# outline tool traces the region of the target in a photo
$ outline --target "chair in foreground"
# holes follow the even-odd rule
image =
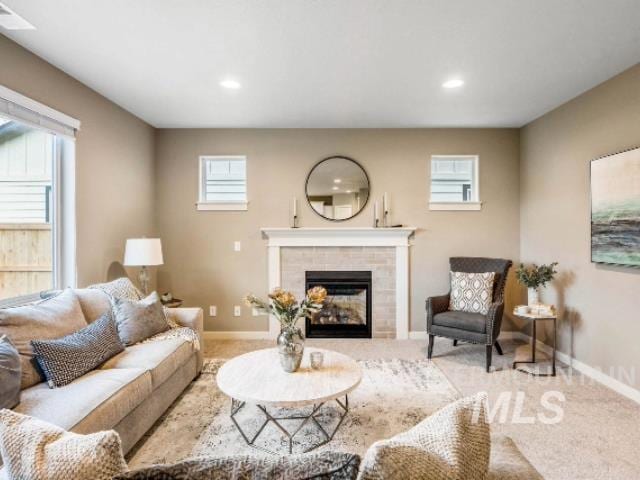
[[[451,310],[451,291],[446,295],[431,297],[426,300],[428,344],[428,358],[431,360],[435,336],[450,338],[456,347],[458,340],[473,343],[486,345],[486,371],[490,371],[492,360],[492,349],[494,345],[501,356],[503,351],[497,341],[500,331],[504,307],[504,291],[507,275],[512,264],[511,260],[476,257],[451,257],[450,262],[450,272],[481,273],[494,272],[493,285],[490,302],[485,313],[469,311]]]

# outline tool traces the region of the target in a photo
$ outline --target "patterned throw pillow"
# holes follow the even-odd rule
[[[488,472],[491,446],[490,433],[490,426],[487,422],[486,394],[480,394],[461,399],[443,408],[408,431],[389,439],[376,442],[368,449],[362,462],[359,480],[410,479],[439,480],[484,480]]]
[[[486,314],[492,302],[493,289],[495,273],[493,272],[478,273],[456,272],[451,272],[451,285],[450,304],[449,309],[455,311],[462,311],[475,313]]]
[[[118,298],[130,300],[140,300],[144,297],[142,294],[128,277],[122,277],[110,282],[91,285],[86,288],[93,289],[97,289],[102,291],[112,298]]]
[[[34,357],[34,353],[30,342],[34,339],[45,340],[59,338],[77,331],[87,326],[87,324],[76,293],[71,289],[66,289],[56,296],[35,304],[0,310],[0,334],[6,334],[20,354],[22,371],[21,388],[24,389],[39,383],[45,380],[40,371]]]
[[[0,335],[0,409],[5,408],[14,408],[19,402],[20,397],[21,373],[21,364],[20,355],[6,335]]]
[[[117,476],[114,480],[162,480],[175,479],[204,480],[214,479],[219,480],[263,480],[267,479],[290,480],[356,480],[360,459],[357,455],[346,453],[328,451],[288,457],[271,457],[252,455],[239,455],[207,459],[189,460],[173,465],[158,465]]]
[[[157,292],[154,292],[144,299],[139,301],[133,301],[117,298],[112,298],[113,311],[117,326],[118,333],[122,342],[127,346],[138,343],[152,336],[165,331],[170,328],[167,320]]]
[[[51,340],[35,340],[31,342],[38,363],[44,373],[50,388],[60,387],[68,384],[77,378],[92,370],[110,358],[123,351],[124,347],[119,338],[115,322],[110,313],[105,313],[102,317],[86,327],[72,334],[59,339]]]
[[[4,467],[7,478],[16,479],[45,480],[59,479],[88,480],[111,480],[114,476],[126,471],[127,467],[123,454],[119,435],[114,431],[106,431],[85,435],[68,432],[56,426],[40,420],[5,409],[0,411],[0,454],[4,462]]]

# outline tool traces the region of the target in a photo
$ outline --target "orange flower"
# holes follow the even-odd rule
[[[290,292],[284,290],[280,288],[276,288],[269,296],[273,301],[277,303],[281,306],[285,308],[290,307],[296,303],[296,299],[294,295]]]
[[[327,296],[327,292],[325,288],[321,286],[317,286],[307,291],[307,295],[310,301],[315,304],[322,304]]]

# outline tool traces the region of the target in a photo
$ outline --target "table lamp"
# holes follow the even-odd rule
[[[134,238],[132,239],[127,239],[126,244],[124,262],[124,266],[138,266],[142,267],[139,274],[139,279],[144,295],[148,295],[149,275],[147,268],[149,266],[157,266],[163,264],[163,256],[160,238]]]

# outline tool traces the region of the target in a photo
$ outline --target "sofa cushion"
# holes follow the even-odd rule
[[[101,317],[104,313],[111,312],[112,308],[110,298],[104,291],[97,289],[78,289],[74,290],[77,295],[87,323],[92,323]]]
[[[6,334],[21,355],[21,366],[22,370],[21,385],[23,389],[45,381],[35,361],[32,347],[30,341],[36,339],[42,340],[59,338],[84,328],[87,324],[76,294],[72,289],[67,289],[56,296],[35,304],[0,310],[0,334]]]
[[[112,369],[110,370],[94,370],[63,387],[51,390],[46,384],[42,383],[22,391],[20,404],[16,407],[15,411],[41,419],[65,429],[83,433],[111,428],[152,393],[150,373],[143,369]]]
[[[433,317],[433,323],[436,325],[481,333],[486,333],[487,316],[477,313],[457,311],[448,311],[437,314]]]
[[[70,479],[79,480],[111,480],[113,476],[126,471],[127,467],[122,450],[119,435],[114,431],[104,431],[86,435],[80,435],[66,431],[54,425],[29,416],[23,415],[7,410],[0,410],[0,451],[9,477],[17,479],[42,480]]]
[[[154,335],[170,329],[169,325],[159,298],[157,292],[154,292],[146,298],[139,301],[135,301],[118,298],[112,298],[113,311],[117,326],[119,335],[123,343],[128,346],[133,345]]]
[[[520,451],[512,440],[508,437],[500,435],[492,436],[491,460],[487,480],[543,480],[543,478]]]
[[[175,479],[204,480],[264,480],[268,479],[289,480],[353,480],[357,477],[360,458],[356,455],[348,453],[326,451],[326,452],[278,457],[271,457],[252,455],[239,455],[208,459],[189,460],[173,465],[158,465],[116,476],[114,480],[161,480]]]
[[[484,479],[488,471],[490,456],[490,428],[486,418],[486,394],[478,394],[457,401],[443,408],[421,422],[413,428],[390,439],[376,442],[368,449],[363,459],[359,480],[374,480],[416,478],[428,480],[451,480]]]
[[[101,365],[101,369],[140,368],[150,371],[153,389],[165,382],[172,374],[188,361],[194,353],[194,348],[192,344],[182,339],[171,339],[152,341],[131,346]]]
[[[105,313],[100,319],[78,331],[59,339],[49,340],[35,340],[31,342],[39,365],[44,373],[48,384],[51,388],[64,386],[100,365],[125,349],[118,335],[117,329],[111,313]]]
[[[0,409],[7,408],[12,408],[19,404],[21,380],[21,362],[20,355],[6,335],[0,335]]]
[[[144,297],[142,294],[128,277],[121,277],[109,282],[91,285],[86,288],[100,290],[107,294],[109,297],[133,300],[140,300]]]

